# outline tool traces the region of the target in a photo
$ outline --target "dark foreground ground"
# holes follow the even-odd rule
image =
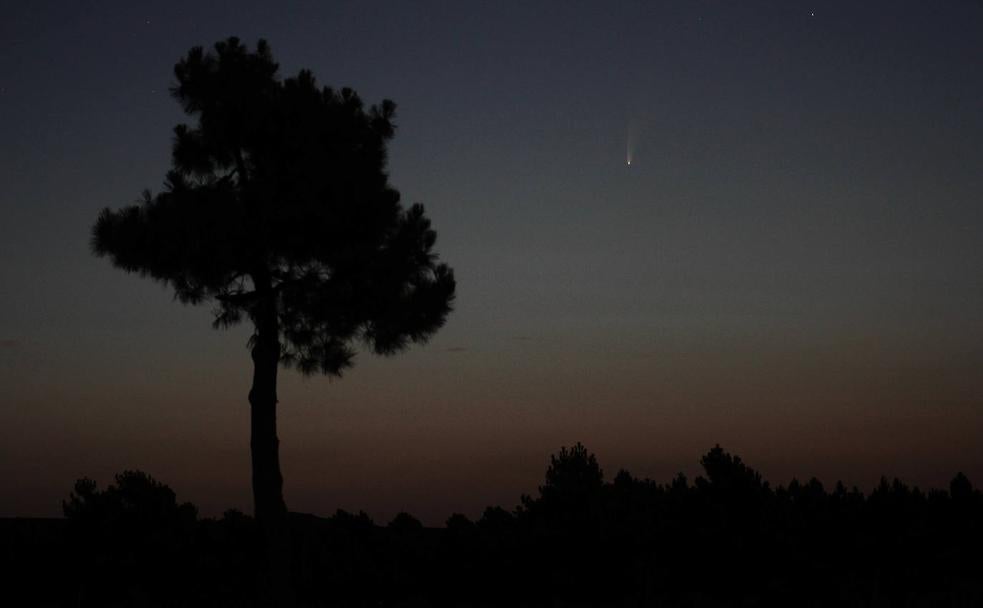
[[[475,522],[457,514],[442,528],[427,528],[405,513],[382,527],[363,514],[338,513],[328,519],[293,513],[293,577],[301,605],[350,607],[527,606],[899,606],[983,606],[983,497],[962,474],[955,477],[947,490],[926,492],[885,480],[868,495],[839,485],[828,490],[815,480],[773,488],[737,458],[716,447],[701,460],[706,473],[691,483],[681,476],[666,485],[634,478],[624,470],[606,484],[594,457],[579,445],[556,454],[536,497],[524,496],[515,511],[490,508]],[[66,519],[0,519],[0,570],[3,580],[1,606],[264,606],[262,563],[256,551],[257,535],[252,519],[233,511],[218,520],[198,519],[193,505],[178,503],[170,489],[139,472],[126,472],[104,491],[83,479],[65,503]]]

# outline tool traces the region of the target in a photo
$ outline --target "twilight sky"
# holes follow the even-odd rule
[[[550,453],[579,440],[596,453],[610,477],[620,468],[665,482],[677,471],[696,473],[699,456],[718,442],[777,482],[816,475],[869,489],[882,473],[924,486],[943,487],[958,469],[983,484],[983,3],[975,0],[661,1],[640,2],[295,2],[274,9],[272,2],[11,2],[0,20],[0,353],[0,515],[56,516],[75,478],[89,476],[104,484],[123,468],[145,469],[212,516],[231,506],[250,511],[247,329],[213,332],[208,307],[183,307],[163,287],[121,272],[89,254],[89,231],[100,207],[132,204],[143,188],[159,189],[169,163],[171,127],[185,118],[167,93],[174,63],[190,48],[237,34],[250,45],[266,37],[285,76],[310,67],[322,84],[354,87],[367,101],[396,100],[399,129],[391,147],[390,176],[406,202],[424,202],[438,232],[438,250],[458,275],[458,308],[433,342],[390,360],[365,355],[340,382],[280,372],[280,437],[288,508],[318,514],[363,509],[382,522],[404,509],[435,525],[455,511],[474,516],[489,503],[511,507],[541,481]]]

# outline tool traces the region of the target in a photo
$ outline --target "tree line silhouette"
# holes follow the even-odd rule
[[[599,606],[983,606],[983,495],[960,473],[946,490],[925,491],[885,478],[868,494],[838,483],[830,490],[816,479],[773,487],[752,468],[717,445],[700,459],[704,473],[691,482],[682,473],[666,484],[637,478],[623,469],[607,482],[595,457],[579,444],[554,454],[536,495],[524,495],[512,510],[489,506],[476,521],[455,513],[442,528],[428,528],[404,512],[380,526],[365,514],[339,511],[328,519],[291,512],[289,580],[297,605],[354,607]],[[4,571],[12,576],[8,593],[27,600],[16,605],[81,606],[264,606],[271,601],[261,572],[265,565],[263,536],[252,518],[232,509],[217,519],[199,518],[195,506],[177,501],[174,491],[141,471],[126,471],[101,491],[92,480],[80,479],[64,504],[65,520],[4,520]]]

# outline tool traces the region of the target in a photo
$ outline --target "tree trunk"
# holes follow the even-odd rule
[[[280,351],[275,294],[269,292],[261,297],[254,312],[256,335],[251,354],[254,365],[253,381],[249,396],[251,408],[251,434],[252,480],[255,519],[261,531],[265,548],[269,586],[273,606],[283,607],[292,605],[293,595],[290,580],[290,539],[286,507],[282,493],[282,481],[278,451],[279,443],[276,427],[276,408],[277,404],[276,385]]]

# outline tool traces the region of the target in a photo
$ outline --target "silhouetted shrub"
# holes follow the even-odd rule
[[[160,597],[181,597],[190,593],[188,585],[192,584],[196,556],[193,550],[198,510],[189,503],[179,504],[172,490],[141,471],[125,471],[115,477],[115,483],[100,491],[91,479],[80,479],[62,507],[70,525],[72,553],[82,574],[79,580],[78,598],[94,605],[128,604],[145,600],[148,594]]]

